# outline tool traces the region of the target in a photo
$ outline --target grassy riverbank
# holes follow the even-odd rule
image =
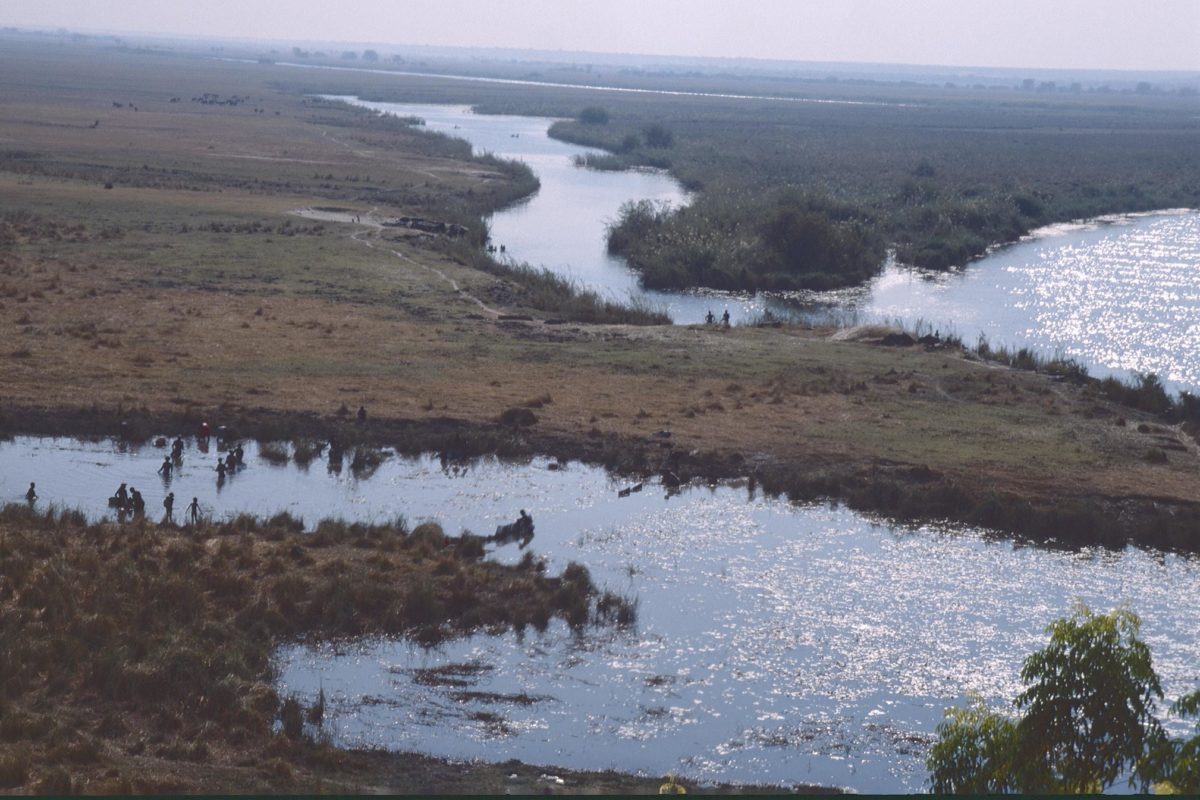
[[[397,124],[272,88],[295,70],[101,49],[64,52],[6,50],[1,92],[11,111],[0,123],[9,146],[0,179],[0,323],[8,332],[0,397],[6,417],[44,427],[69,417],[85,427],[135,412],[148,418],[288,420],[289,429],[336,418],[339,408],[366,405],[373,420],[405,430],[470,431],[485,446],[577,453],[633,471],[657,471],[669,462],[690,475],[732,478],[758,471],[766,485],[801,497],[832,496],[905,517],[968,519],[1022,532],[1036,509],[1043,535],[1056,535],[1055,508],[1106,509],[1071,526],[1074,538],[1194,542],[1192,533],[1158,533],[1159,509],[1183,510],[1172,518],[1187,521],[1200,488],[1195,444],[1176,423],[1147,410],[1125,409],[1096,388],[1006,369],[954,347],[882,347],[801,328],[720,328],[583,324],[606,318],[531,279],[488,269],[468,240],[380,224],[397,213],[431,219],[490,185],[494,203],[507,196],[504,175]],[[97,175],[175,175],[175,183],[100,183]],[[191,104],[203,92],[251,98],[248,107]],[[324,91],[345,93],[356,75],[332,74]],[[366,76],[363,92],[389,80],[416,87],[422,79]],[[499,424],[513,408],[527,408],[530,426]],[[380,205],[378,194],[403,192],[411,205]],[[92,83],[80,90],[66,79],[81,70]],[[664,428],[673,434],[666,442],[648,436]],[[422,91],[458,91],[436,82]]]

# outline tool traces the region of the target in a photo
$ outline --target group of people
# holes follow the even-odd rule
[[[165,482],[170,479],[174,470],[179,468],[182,464],[184,445],[182,437],[177,437],[172,444],[171,456],[164,456],[164,459],[157,472],[162,476]]]
[[[116,508],[119,514],[132,514],[136,516],[142,516],[145,512],[145,500],[139,491],[133,487],[127,487],[127,483],[121,483],[114,495],[109,500],[110,507]]]
[[[139,490],[123,482],[108,500],[108,506],[116,510],[121,520],[127,515],[138,517],[145,516],[147,502]],[[164,480],[164,484],[168,485],[173,473],[181,468],[185,444],[182,436],[177,436],[171,446],[171,454],[165,457],[157,472]],[[245,466],[243,446],[239,443],[228,450],[227,456],[217,460],[218,483],[222,482],[226,475]],[[196,496],[186,508],[187,521],[194,524],[201,519],[201,506]],[[169,491],[163,499],[164,519],[173,520],[175,495]],[[31,482],[24,496],[29,505],[33,506],[39,498],[35,482]],[[206,442],[210,432],[208,424],[204,422],[199,429],[198,443]],[[359,409],[360,420],[365,419],[365,409]],[[160,440],[160,445],[165,447],[165,440]]]
[[[240,443],[229,451],[227,456],[223,458],[218,457],[217,464],[215,469],[218,474],[218,481],[223,480],[227,474],[231,474],[235,471],[245,466],[244,457],[244,451]]]
[[[728,308],[726,308],[721,318],[722,325],[727,328],[730,327],[730,314]],[[705,322],[708,325],[712,325],[716,323],[716,318],[711,309],[706,313]]]
[[[110,507],[116,508],[121,519],[127,514],[137,517],[145,515],[145,500],[139,491],[133,487],[127,487],[127,483],[121,483],[115,494],[109,500]],[[162,504],[164,509],[164,519],[173,520],[175,496],[173,492],[169,492],[165,497]],[[192,523],[198,522],[200,518],[200,506],[197,496],[193,498],[187,509],[188,521]]]

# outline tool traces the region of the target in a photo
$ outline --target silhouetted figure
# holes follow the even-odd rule
[[[730,327],[730,313],[727,307],[724,311],[722,318],[723,325],[727,328]]]
[[[207,441],[210,435],[210,428],[208,423],[205,421],[201,423],[199,429],[198,438]]]
[[[128,507],[129,501],[129,496],[126,488],[126,484],[122,483],[114,495],[115,505],[118,509],[123,511]]]
[[[715,323],[715,316],[710,308],[706,313],[705,322],[707,325],[711,325]]]
[[[514,522],[498,526],[495,533],[490,538],[498,544],[504,544],[516,540],[520,540],[520,548],[524,548],[532,539],[534,535],[534,527],[532,517],[522,508],[518,519]]]
[[[218,458],[216,469],[218,476],[218,480],[223,480],[226,476],[227,471],[227,467],[223,458]]]
[[[189,505],[187,510],[190,522],[194,524],[199,522],[200,516],[200,507],[198,502],[198,498],[194,497],[192,501]]]
[[[172,456],[176,461],[181,460],[184,447],[184,443],[182,437],[177,436],[172,445]]]
[[[136,488],[130,487],[130,502],[133,513],[137,516],[143,515],[145,511],[145,502],[140,492]]]
[[[170,520],[173,516],[174,493],[168,493],[163,502],[163,507],[165,512],[164,519]]]
[[[164,479],[168,480],[171,476],[173,465],[171,459],[168,457],[164,457],[164,461],[157,471]]]
[[[240,442],[236,447],[233,453],[239,466],[244,466],[244,450]]]
[[[36,500],[38,496],[35,489],[35,483],[31,481],[29,488],[25,494],[25,497],[28,503],[32,505]]]
[[[360,406],[357,413],[357,418],[359,425],[364,424],[367,418],[367,413],[364,406]]]

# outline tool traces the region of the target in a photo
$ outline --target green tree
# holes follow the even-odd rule
[[[589,106],[580,111],[578,118],[581,123],[599,125],[607,124],[609,120],[609,115],[608,111],[601,107],[595,106]]]
[[[1018,725],[1018,758],[1028,775],[1023,791],[1092,792],[1110,787],[1123,772],[1132,770],[1134,780],[1148,788],[1149,776],[1142,775],[1150,751],[1166,738],[1155,716],[1155,702],[1164,695],[1147,646],[1137,637],[1141,620],[1130,610],[1122,607],[1106,615],[1096,615],[1080,604],[1071,617],[1055,621],[1047,629],[1051,636],[1050,645],[1026,658],[1020,677],[1030,686],[1016,698],[1016,706],[1026,712]]]
[[[654,123],[644,127],[642,132],[646,145],[653,148],[670,148],[674,142],[674,137],[672,132],[658,123]]]
[[[1200,724],[1197,725],[1197,735],[1187,740],[1166,742],[1159,752],[1158,774],[1162,782],[1154,787],[1161,793],[1200,794]],[[1200,717],[1200,689],[1184,696],[1174,703],[1171,710],[1176,715],[1184,717]]]
[[[1028,687],[1014,701],[1021,714],[1015,719],[989,712],[978,703],[965,709],[949,709],[928,760],[932,786],[938,792],[1099,792],[1125,774],[1143,790],[1164,776],[1175,786],[1193,786],[1200,771],[1200,736],[1188,742],[1169,742],[1155,715],[1156,701],[1164,696],[1147,646],[1137,637],[1141,620],[1130,610],[1122,607],[1107,614],[1095,614],[1080,604],[1071,616],[1048,625],[1050,644],[1026,658],[1020,675]],[[1199,692],[1177,703],[1180,713],[1194,713],[1200,702]]]
[[[932,792],[940,794],[996,794],[1018,790],[1014,767],[1016,751],[1016,723],[1013,718],[990,711],[981,700],[975,700],[968,707],[948,709],[946,720],[937,727],[938,738],[928,758]]]

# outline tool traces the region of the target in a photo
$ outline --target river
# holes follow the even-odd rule
[[[105,500],[121,481],[138,487],[156,513],[167,490],[180,497],[176,514],[196,495],[210,517],[289,511],[312,526],[324,515],[366,521],[438,519],[447,531],[489,532],[524,508],[535,518],[533,549],[557,573],[572,559],[587,566],[597,584],[637,600],[639,621],[632,631],[593,630],[579,637],[557,623],[543,634],[474,636],[429,651],[398,639],[281,649],[279,689],[311,703],[322,688],[328,697],[327,728],[336,744],[414,750],[452,758],[521,759],[531,763],[681,774],[688,779],[827,784],[880,793],[921,791],[926,779],[924,757],[944,708],[974,694],[999,707],[1020,689],[1020,660],[1045,642],[1044,626],[1079,599],[1102,611],[1125,601],[1145,618],[1143,631],[1170,698],[1200,684],[1200,558],[1130,548],[1062,550],[1024,546],[964,527],[905,527],[824,504],[797,505],[751,493],[740,485],[690,486],[672,497],[657,483],[621,498],[626,483],[592,466],[541,459],[456,462],[391,455],[371,474],[355,476],[344,462],[270,464],[249,441],[245,469],[218,485],[213,467],[217,454],[188,439],[182,466],[167,483],[156,474],[165,450],[116,442],[22,437],[0,443],[0,499],[19,501],[29,481],[36,481],[41,502],[79,508],[93,520],[108,513]],[[514,544],[494,551],[491,557],[512,563],[524,554]]]
[[[972,345],[982,333],[992,345],[1033,348],[1041,354],[1073,357],[1097,375],[1155,372],[1173,389],[1200,390],[1200,212],[1184,210],[1106,218],[1039,229],[1020,242],[1002,246],[959,270],[932,273],[889,262],[879,277],[861,288],[836,292],[746,296],[713,291],[674,293],[641,289],[635,271],[606,251],[606,225],[625,201],[647,199],[681,206],[689,197],[671,177],[659,172],[601,172],[574,165],[575,155],[596,151],[549,138],[550,118],[475,114],[463,106],[376,103],[341,98],[382,112],[424,118],[428,129],[464,138],[477,150],[528,162],[542,182],[533,198],[491,215],[493,237],[513,259],[548,268],[608,297],[641,302],[664,309],[677,324],[701,323],[709,309],[719,316],[728,307],[733,323],[755,321],[767,310],[779,318],[811,322],[901,322],[959,334]]]
[[[607,223],[616,219],[622,203],[644,199],[679,206],[688,203],[688,194],[673,178],[659,170],[599,171],[575,165],[575,156],[604,151],[558,141],[546,135],[554,119],[523,116],[474,114],[468,106],[404,104],[361,101],[354,97],[330,97],[403,117],[415,116],[424,120],[426,129],[469,140],[477,154],[486,153],[526,162],[538,176],[542,187],[531,197],[493,214],[489,219],[493,243],[505,246],[505,257],[537,267],[545,267],[606,298],[643,304],[665,312],[677,323],[700,323],[710,310],[718,317],[728,308],[733,323],[757,319],[768,307],[781,314],[789,313],[788,303],[765,295],[750,297],[715,291],[661,292],[641,288],[637,274],[622,259],[607,253]]]
[[[1154,372],[1172,389],[1200,390],[1200,212],[1180,210],[1138,215],[1116,216],[1040,229],[1018,243],[996,248],[992,253],[960,270],[938,273],[909,269],[892,263],[865,288],[827,295],[819,307],[869,320],[901,319],[959,333],[970,346],[983,334],[993,346],[1028,347],[1040,353],[1074,358],[1098,376]]]

